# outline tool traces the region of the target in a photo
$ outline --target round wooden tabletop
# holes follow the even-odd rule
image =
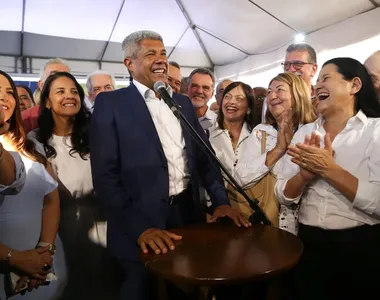
[[[182,236],[182,240],[176,243],[176,249],[165,254],[157,255],[151,252],[147,254],[142,254],[141,258],[146,267],[152,272],[162,278],[180,283],[207,286],[223,284],[238,284],[250,281],[268,279],[289,270],[295,266],[301,255],[303,248],[301,241],[295,236],[285,231],[268,226],[254,225],[249,228],[240,228],[229,222],[220,222],[211,224],[205,224],[170,230],[171,231]]]

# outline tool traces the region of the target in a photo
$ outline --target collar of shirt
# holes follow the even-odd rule
[[[220,135],[224,133],[226,133],[229,138],[229,133],[227,129],[221,129],[218,122],[215,122],[213,126],[210,131],[210,138],[215,138]],[[247,123],[245,122],[244,121],[242,128],[239,138],[238,145],[245,139],[248,138],[251,133],[248,129]]]
[[[141,95],[144,99],[144,100],[153,99],[158,99],[154,91],[136,80],[133,80],[133,83],[138,90]],[[171,98],[173,95],[173,91],[169,84],[166,89],[167,89],[167,91]]]
[[[214,120],[216,118],[216,114],[212,111],[211,111],[209,107],[208,107],[206,112],[204,116],[197,119],[200,121],[207,120]]]
[[[368,119],[364,113],[360,110],[359,110],[357,114],[350,118],[347,123],[345,128],[347,128],[359,126],[359,128],[368,124]],[[319,117],[316,121],[315,123],[316,125],[316,130],[322,129],[324,130],[323,126],[324,122],[325,121],[323,117]]]

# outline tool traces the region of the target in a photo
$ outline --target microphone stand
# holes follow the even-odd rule
[[[217,157],[207,144],[199,135],[192,125],[188,121],[181,111],[179,107],[169,95],[166,95],[166,90],[163,86],[162,88],[157,89],[157,91],[161,96],[164,101],[169,107],[173,113],[179,120],[183,126],[190,134],[193,139],[198,145],[203,152],[208,155],[212,162],[216,164],[225,174],[231,182],[233,187],[243,196],[250,206],[255,212],[249,217],[249,221],[253,224],[258,224],[271,225],[271,223],[266,215],[262,209],[258,206],[258,200],[254,200],[250,199],[243,189],[237,182],[231,174]],[[160,91],[164,88],[165,92]]]

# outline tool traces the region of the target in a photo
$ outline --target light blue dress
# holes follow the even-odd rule
[[[25,183],[20,191],[17,194],[5,193],[10,188],[0,187],[0,191],[3,195],[0,198],[0,243],[4,244],[13,249],[21,251],[35,248],[39,241],[41,231],[44,196],[50,193],[57,188],[57,183],[50,175],[42,164],[21,156],[23,162],[25,167],[26,177]],[[24,295],[16,295],[10,298],[13,300],[33,300],[58,299],[66,283],[66,271],[62,244],[58,237],[56,243],[57,251],[53,258],[53,267],[58,280],[50,283],[50,285],[40,287],[36,290],[28,292]],[[0,274],[0,299],[6,299],[4,287],[4,274]],[[21,180],[14,184],[16,188],[22,186]],[[16,161],[16,170],[18,165]]]

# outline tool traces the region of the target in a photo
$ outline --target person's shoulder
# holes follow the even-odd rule
[[[263,131],[270,132],[274,130],[275,130],[273,126],[268,124],[261,123],[254,127],[252,131]]]
[[[117,99],[123,96],[128,93],[131,88],[129,85],[128,87],[116,89],[112,91],[107,91],[99,93],[96,98],[95,102],[95,104],[98,99],[105,98],[112,100],[113,99]]]
[[[21,115],[23,120],[26,119],[36,117],[38,117],[40,113],[40,106],[38,105],[36,105],[22,112]]]
[[[188,96],[183,94],[175,93],[173,93],[173,97],[178,103],[182,102],[183,103],[189,103],[191,102]]]

